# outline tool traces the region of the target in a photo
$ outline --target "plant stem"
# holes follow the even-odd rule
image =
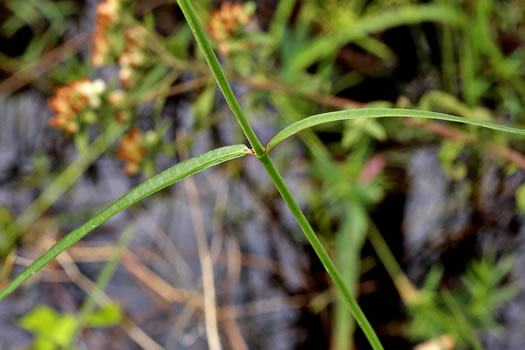
[[[191,5],[189,0],[178,0],[179,5],[209,66],[226,100],[238,122],[241,128],[254,150],[258,158],[264,155],[265,151],[263,146],[253,130],[241,109],[239,104],[228,82],[210,43]]]
[[[263,165],[301,228],[326,270],[349,307],[356,321],[359,325],[368,339],[374,349],[384,349],[373,329],[343,280],[340,274],[319,239],[314,232],[311,226],[276,168],[268,154],[266,154],[259,159]]]
[[[191,5],[189,0],[178,0],[179,5],[214,76],[227,102],[235,116],[241,128],[252,146],[256,156],[262,163],[308,240],[349,307],[352,314],[368,339],[374,350],[383,350],[383,347],[369,322],[350,292],[329,256],[314,232],[269,156],[241,110],[238,102],[228,82],[210,43]]]
[[[410,306],[418,303],[421,297],[421,294],[404,273],[393,254],[388,245],[385,241],[379,230],[373,221],[369,220],[368,238],[377,255],[382,263],[393,282],[401,298],[406,305]]]

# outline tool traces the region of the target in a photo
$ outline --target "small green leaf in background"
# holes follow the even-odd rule
[[[516,296],[519,291],[516,281],[505,281],[511,273],[515,260],[513,256],[507,255],[501,257],[497,260],[489,254],[485,254],[484,258],[472,262],[460,279],[461,283],[452,288],[443,286],[442,281],[444,270],[442,266],[434,265],[428,273],[422,289],[424,298],[409,307],[412,318],[409,328],[409,334],[416,340],[427,340],[446,334],[453,337],[457,345],[454,349],[462,349],[466,348],[483,349],[476,336],[481,332],[493,333],[502,329],[498,327],[497,316],[497,309]]]
[[[208,118],[212,111],[214,106],[215,98],[216,85],[214,81],[210,82],[197,98],[193,104],[191,108],[195,123],[195,127],[198,127]]]
[[[192,35],[191,30],[185,26],[181,26],[174,34],[170,36],[165,39],[165,45],[167,50],[175,57],[182,59],[186,59],[191,51],[189,48],[189,44],[191,43]]]
[[[120,306],[116,303],[110,302],[103,305],[92,313],[87,317],[86,322],[87,327],[94,328],[98,328],[109,327],[117,325],[121,323],[123,319],[123,315]]]
[[[76,321],[73,316],[66,314],[60,314],[48,306],[41,305],[34,308],[31,312],[20,319],[19,323],[21,327],[29,331],[35,335],[35,340],[33,349],[38,350],[52,350],[57,349],[62,346],[66,346],[69,342],[75,329]]]
[[[168,68],[164,66],[158,65],[152,69],[145,74],[141,80],[139,85],[130,93],[130,99],[135,98],[142,95],[149,91],[155,91],[155,85],[168,73]]]
[[[466,165],[457,159],[464,149],[464,145],[463,143],[451,140],[444,140],[439,151],[438,156],[440,162],[444,172],[449,177],[454,180],[462,180],[467,174],[468,169]]]
[[[41,305],[36,307],[19,320],[19,325],[26,330],[34,334],[35,338],[32,349],[37,350],[53,350],[68,346],[72,342],[75,332],[77,324],[77,320],[72,315],[65,313],[59,313],[53,309],[45,305]],[[118,304],[110,302],[103,305],[87,317],[86,324],[87,328],[98,328],[115,326],[121,323],[123,319],[123,315]]]
[[[515,194],[516,199],[516,203],[520,211],[525,213],[525,184],[521,184],[523,185],[519,186]]]
[[[345,124],[345,129],[343,133],[342,145],[346,150],[357,144],[365,137],[371,137],[379,141],[384,141],[387,137],[386,131],[381,124],[377,120],[371,119],[356,119],[352,120],[348,120]]]

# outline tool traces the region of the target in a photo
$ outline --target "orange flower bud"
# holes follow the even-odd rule
[[[139,169],[139,165],[146,153],[146,149],[143,145],[143,138],[141,132],[138,128],[132,128],[126,136],[121,139],[119,148],[117,151],[117,157],[121,159],[126,161],[125,168],[125,172],[130,175],[137,173]]]

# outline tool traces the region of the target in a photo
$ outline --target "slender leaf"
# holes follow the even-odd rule
[[[210,42],[192,6],[191,1],[187,0],[177,0],[182,11],[206,60],[219,87],[222,92],[227,103],[231,109],[240,127],[253,148],[258,157],[264,155],[264,149],[261,143],[244,114],[233,92],[217,58],[214,52]]]
[[[110,125],[105,132],[96,138],[92,143],[88,145],[86,152],[81,152],[77,158],[66,167],[53,181],[20,215],[12,225],[8,226],[7,231],[8,235],[5,241],[0,248],[0,253],[3,255],[10,251],[13,245],[20,236],[54,203],[72,186],[73,186],[86,170],[90,166],[128,129],[128,125],[117,125],[116,123]]]
[[[219,148],[205,153],[177,164],[170,168],[160,173],[134,188],[111,204],[105,209],[84,224],[67,235],[63,238],[36,260],[19,275],[4,289],[0,293],[0,300],[4,298],[12,292],[26,280],[56,257],[59,254],[71,246],[91,231],[106,221],[113,216],[137,202],[162,189],[173,184],[178,181],[206,169],[230,160],[241,157],[252,152],[244,145],[233,145]]]
[[[432,119],[456,122],[478,126],[499,131],[525,135],[525,130],[461,117],[440,113],[424,111],[405,109],[373,108],[364,108],[362,109],[356,109],[332,112],[311,116],[296,122],[283,129],[271,139],[266,148],[267,152],[281,142],[291,136],[305,129],[322,124],[335,121],[366,118],[397,117],[417,118],[426,119]]]
[[[271,35],[275,43],[281,42],[285,31],[287,23],[291,16],[294,8],[296,4],[296,0],[281,0],[278,4],[271,23],[269,28],[269,32]]]
[[[286,203],[318,257],[327,271],[358,324],[367,338],[371,346],[375,350],[382,350],[384,349],[377,335],[346,284],[341,274],[333,262],[330,256],[315,233],[286,184],[267,153],[264,156],[259,158],[275,185],[277,189]]]
[[[380,32],[395,27],[416,24],[424,22],[440,22],[453,25],[459,25],[465,22],[464,16],[452,6],[437,4],[424,4],[420,5],[408,5],[379,13],[375,13],[364,16],[354,21],[347,26],[341,28],[336,32],[332,33],[312,39],[310,44],[294,57],[291,66],[298,70],[305,69],[312,64],[324,57],[331,55],[338,48],[374,33]]]
[[[303,231],[309,242],[346,302],[349,308],[374,350],[383,350],[381,343],[375,332],[342,278],[326,250],[321,243],[278,171],[245,117],[235,96],[215,55],[203,28],[199,21],[191,4],[190,0],[177,0],[202,52],[226,100],[237,119],[239,125],[250,142],[254,150],[253,152],[262,164]]]

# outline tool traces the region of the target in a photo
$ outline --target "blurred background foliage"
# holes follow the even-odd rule
[[[277,165],[284,170],[307,213],[388,349],[523,349],[525,338],[520,330],[525,299],[522,267],[525,201],[525,143],[516,136],[432,121],[370,119],[351,121],[304,132],[273,151]],[[197,154],[204,146],[244,142],[174,1],[110,0],[98,1],[3,0],[0,4],[0,103],[2,110],[0,161],[0,244],[3,261],[0,284],[4,284],[34,252],[105,204],[102,199],[81,202],[89,194],[79,190],[84,178],[97,181],[108,175],[124,190],[180,159],[180,152]],[[280,128],[306,116],[337,109],[383,106],[430,110],[525,128],[525,4],[520,0],[444,0],[422,1],[400,0],[265,0],[237,2],[199,0],[193,2],[247,115],[264,142]],[[187,307],[169,310],[164,333],[146,325],[143,332],[126,299],[119,304],[97,299],[100,308],[82,307],[110,282],[119,260],[137,273],[161,267],[135,261],[144,239],[136,239],[133,251],[128,240],[121,240],[104,258],[98,283],[82,279],[83,262],[59,261],[67,280],[86,292],[65,308],[56,298],[21,292],[13,297],[26,306],[2,312],[9,316],[3,323],[30,332],[0,340],[0,348],[57,349],[63,347],[98,348],[191,348],[205,345],[201,318],[188,298],[177,302]],[[304,295],[300,316],[288,325],[307,334],[280,340],[242,328],[234,337],[226,320],[219,326],[225,349],[300,348],[363,349],[367,346],[343,303],[338,299],[319,266],[307,259],[302,272],[314,278],[296,290],[280,285],[288,296]],[[278,245],[309,257],[294,226],[290,227],[271,186],[246,164],[234,163],[221,175],[243,190],[239,198],[253,197],[266,214],[266,225],[279,227]],[[243,251],[259,243],[241,240],[249,226],[237,224],[249,218],[241,201],[234,204],[224,228]],[[110,333],[100,342],[89,342],[90,328],[110,327]],[[129,346],[113,342],[116,324],[134,341]],[[107,174],[102,170],[101,157],[123,169]],[[279,257],[271,254],[267,259],[286,275],[297,273],[279,266]],[[193,327],[178,327],[182,311]],[[175,334],[182,342],[171,345],[167,333]],[[193,296],[199,298],[200,281],[192,285]],[[234,292],[227,304],[240,306]],[[229,273],[217,268],[216,278]],[[19,105],[33,103],[38,107],[31,109]],[[214,249],[227,249],[227,240]],[[44,141],[32,143],[35,134]],[[236,288],[244,288],[241,277]]]

